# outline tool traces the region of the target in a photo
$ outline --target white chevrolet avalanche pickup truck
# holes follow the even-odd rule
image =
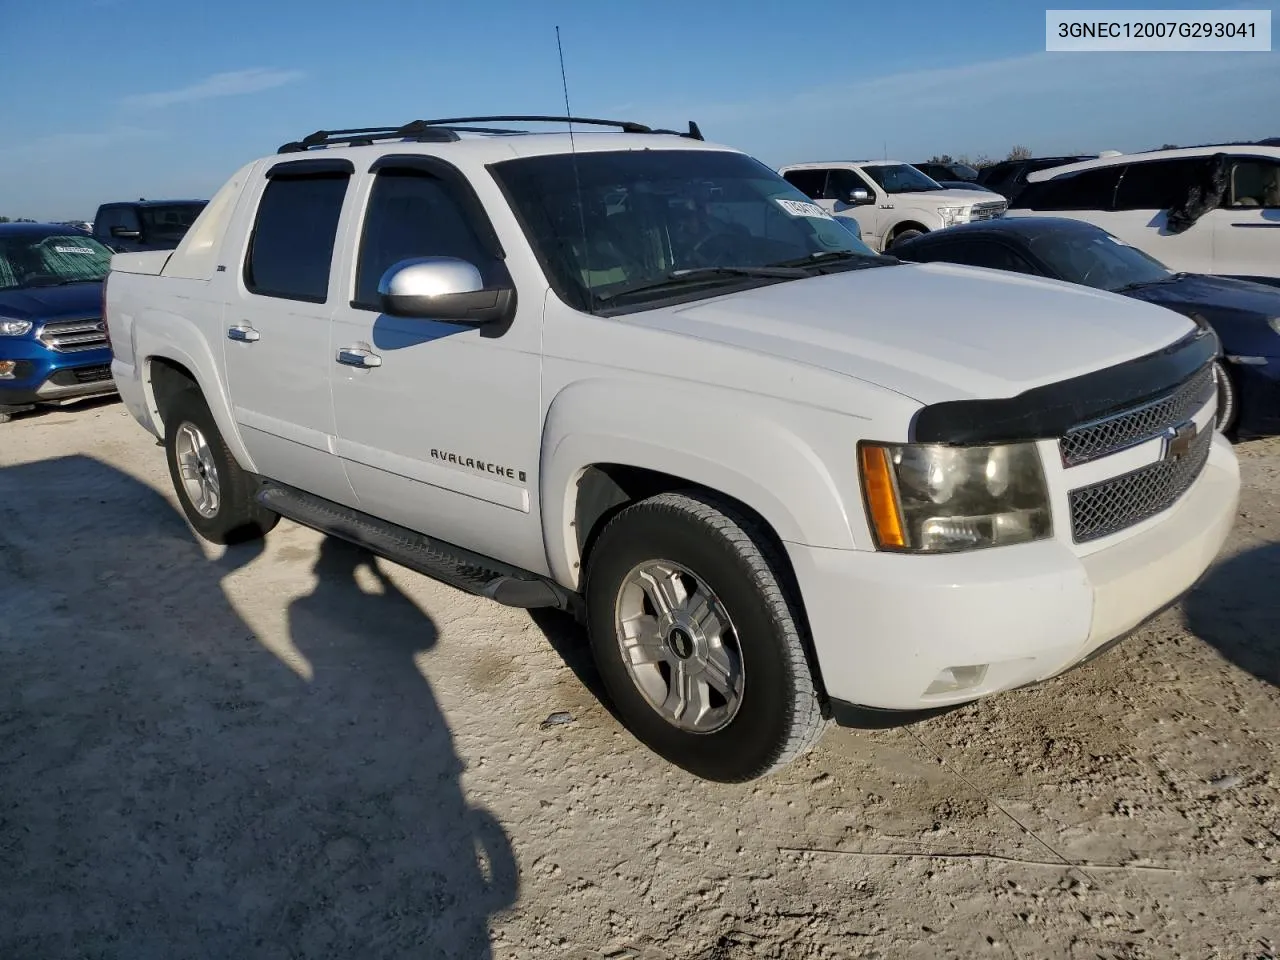
[[[903,721],[1053,677],[1092,657],[1192,588],[1220,549],[1235,516],[1240,476],[1231,446],[1213,431],[1215,341],[1182,315],[1135,300],[1048,280],[942,264],[908,264],[869,252],[824,210],[759,161],[700,136],[603,121],[576,121],[576,134],[511,132],[546,117],[418,121],[396,128],[319,132],[241,168],[214,197],[175,251],[116,255],[105,293],[115,381],[134,418],[163,441],[177,495],[196,533],[217,544],[264,536],[283,515],[472,593],[518,607],[561,607],[583,621],[608,695],[631,732],[661,756],[706,779],[740,782],[775,770],[812,746],[830,720],[847,726]]]

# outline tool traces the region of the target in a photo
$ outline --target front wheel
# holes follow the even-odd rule
[[[891,249],[901,243],[924,235],[924,231],[913,228],[908,228],[902,230],[895,234],[889,246]]]
[[[737,783],[762,776],[786,765],[818,742],[825,724],[801,634],[800,617],[787,593],[788,575],[777,549],[756,523],[716,498],[694,493],[666,493],[627,507],[609,522],[591,552],[586,591],[588,630],[594,657],[608,693],[625,724],[645,744],[667,760],[702,778]]]
[[[193,389],[186,389],[173,398],[164,413],[166,455],[172,480],[183,510],[192,526],[201,537],[217,544],[233,544],[261,538],[277,524],[279,517],[255,500],[252,479],[240,467],[227,447],[202,396]]]
[[[1224,435],[1229,435],[1234,428],[1238,417],[1238,401],[1236,388],[1226,367],[1219,361],[1214,361],[1213,370],[1217,393],[1217,411],[1215,417],[1215,428]]]

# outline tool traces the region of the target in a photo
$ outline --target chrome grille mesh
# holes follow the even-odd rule
[[[1210,423],[1201,430],[1186,453],[1177,459],[1163,459],[1126,474],[1074,490],[1069,495],[1072,532],[1075,543],[1084,543],[1104,537],[1139,523],[1172,506],[1193,484],[1207,461],[1215,427]]]
[[[1007,206],[1006,201],[990,201],[977,203],[971,208],[970,221],[981,221],[998,218],[1004,213]]]
[[[1097,459],[1160,436],[1168,429],[1187,421],[1206,404],[1215,392],[1213,368],[1208,364],[1171,393],[1149,403],[1094,423],[1073,428],[1058,441],[1063,465],[1071,467]]]
[[[44,325],[38,337],[39,341],[50,349],[60,352],[75,352],[96,349],[106,346],[108,342],[103,320],[98,318],[84,320],[51,322]]]

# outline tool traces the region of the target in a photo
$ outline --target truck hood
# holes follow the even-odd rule
[[[37,287],[0,290],[0,316],[25,320],[53,320],[65,317],[76,318],[88,315],[99,316],[101,311],[101,281],[88,281],[59,286]]]
[[[1003,201],[1005,199],[997,194],[976,190],[950,189],[913,193],[902,193],[889,195],[889,199],[897,206],[909,205],[930,207],[943,206],[960,206],[983,202]]]
[[[1065,379],[1159,350],[1195,330],[1193,322],[1175,312],[1125,297],[1054,280],[958,265],[904,263],[774,284],[691,304],[628,315],[626,322],[773,356],[872,383],[926,404],[959,399],[1009,397],[1043,384]]]

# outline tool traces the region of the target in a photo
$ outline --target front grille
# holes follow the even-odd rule
[[[67,353],[96,349],[106,346],[108,342],[103,319],[98,318],[81,320],[45,323],[37,339],[51,350]]]
[[[1073,428],[1060,439],[1059,446],[1063,466],[1070,467],[1089,462],[1161,436],[1169,429],[1187,421],[1213,397],[1216,388],[1212,365],[1206,365],[1189,379],[1164,396],[1143,405],[1092,423]]]
[[[1072,491],[1069,498],[1073,540],[1079,544],[1098,539],[1135,525],[1171,507],[1192,485],[1207,461],[1215,429],[1211,422],[1201,430],[1186,453],[1175,459],[1164,459],[1120,476],[1115,477]]]
[[[976,203],[971,209],[970,221],[974,222],[998,218],[1006,211],[1007,201],[1000,200]]]

